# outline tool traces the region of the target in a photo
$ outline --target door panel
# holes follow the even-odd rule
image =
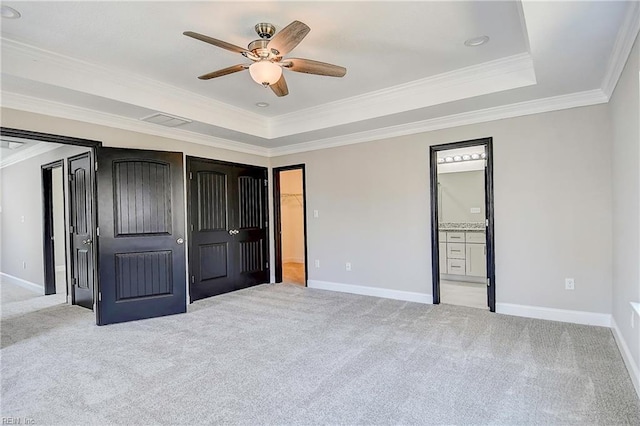
[[[69,173],[69,192],[71,236],[70,240],[71,250],[71,271],[73,294],[73,303],[89,309],[93,309],[94,299],[94,268],[93,261],[94,257],[93,246],[94,237],[93,233],[92,192],[93,185],[92,178],[93,169],[90,154],[86,153],[69,159],[68,165]]]
[[[233,266],[235,262],[235,252],[230,248],[234,241],[234,237],[230,227],[231,211],[229,200],[229,187],[232,183],[232,168],[225,165],[215,165],[208,162],[189,160],[190,182],[190,224],[192,231],[190,237],[190,254],[189,267],[192,278],[190,284],[190,300],[193,301],[234,290],[235,271]]]
[[[240,289],[269,281],[269,277],[266,256],[267,252],[266,189],[265,185],[266,181],[264,171],[258,168],[244,168],[237,168],[237,194],[236,199],[238,215],[237,224],[237,233],[239,265],[238,278],[235,288]]]
[[[100,277],[99,324],[107,324],[186,312],[186,300],[184,226],[183,178],[182,153],[176,153],[106,148],[99,148],[98,153],[98,178],[100,247],[99,253]]]
[[[204,298],[263,283],[268,281],[266,219],[266,192],[264,186],[266,171],[261,168],[236,165],[188,157],[188,168],[190,179],[189,191],[190,245],[189,269],[191,278],[190,285],[190,298],[192,302]]]

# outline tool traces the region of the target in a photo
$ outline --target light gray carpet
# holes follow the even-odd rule
[[[290,285],[265,285],[191,304],[187,314],[103,327],[93,325],[93,313],[82,308],[59,305],[2,315],[1,385],[2,389],[1,415],[33,419],[38,424],[542,424],[640,424],[640,405],[609,329],[505,316],[470,308],[444,305],[433,306],[316,290]]]

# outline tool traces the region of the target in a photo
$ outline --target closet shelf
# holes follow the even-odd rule
[[[281,193],[280,195],[282,200],[291,199],[295,199],[301,206],[303,205],[302,198],[303,194],[301,193]]]

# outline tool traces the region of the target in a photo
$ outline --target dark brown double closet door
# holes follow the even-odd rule
[[[219,162],[187,156],[187,167],[189,180],[189,226],[190,232],[189,247],[190,297],[192,302],[204,298],[241,289],[269,281],[268,247],[267,229],[268,225],[267,206],[267,168]]]

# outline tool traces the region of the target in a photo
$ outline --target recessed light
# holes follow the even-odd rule
[[[4,5],[3,4],[0,8],[0,12],[2,17],[4,18],[11,19],[17,19],[21,17],[21,14],[16,10],[8,6]]]
[[[264,108],[269,106],[269,103],[265,102],[259,102],[255,104],[255,105],[259,107]]]
[[[471,47],[475,47],[483,45],[489,42],[490,38],[489,37],[485,35],[486,36],[481,36],[473,38],[468,39],[464,42],[465,46]]]

